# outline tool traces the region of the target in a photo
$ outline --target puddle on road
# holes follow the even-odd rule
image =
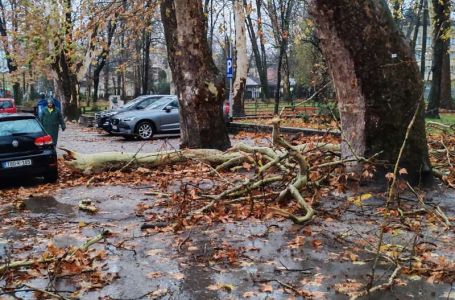
[[[38,214],[61,214],[71,216],[75,216],[74,206],[58,202],[54,197],[48,196],[41,196],[37,197],[31,197],[24,200],[24,202],[26,209],[33,213]]]

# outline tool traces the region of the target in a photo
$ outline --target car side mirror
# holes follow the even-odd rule
[[[173,108],[172,106],[167,106],[163,109],[168,113],[171,112]]]

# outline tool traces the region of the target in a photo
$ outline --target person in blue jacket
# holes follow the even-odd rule
[[[38,119],[40,119],[41,120],[43,113],[47,108],[48,106],[48,101],[51,100],[58,111],[61,112],[61,105],[60,101],[55,98],[51,96],[47,99],[46,100],[46,95],[43,93],[41,93],[37,105],[37,111]]]

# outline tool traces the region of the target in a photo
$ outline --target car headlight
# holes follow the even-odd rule
[[[136,119],[136,117],[128,117],[121,120],[124,122],[128,122],[132,121]]]

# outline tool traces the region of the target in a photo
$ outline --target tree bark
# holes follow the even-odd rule
[[[104,99],[109,99],[110,93],[109,95],[109,90],[110,82],[109,84],[110,72],[109,64],[110,63],[106,62],[106,65],[104,69]]]
[[[265,53],[265,47],[263,43],[264,38],[262,29],[261,8],[261,0],[256,0],[257,7],[258,23],[258,33],[261,45],[261,51],[258,44],[257,37],[250,14],[247,14],[246,18],[248,31],[251,44],[256,66],[258,72],[261,88],[261,97],[263,101],[269,98],[269,87],[267,77],[267,61]],[[244,5],[247,5],[246,1],[244,1]]]
[[[144,95],[149,94],[149,90],[150,90],[149,86],[150,64],[150,56],[151,38],[150,34],[151,34],[148,30],[144,30],[143,36],[144,35],[143,55],[142,86],[142,94]]]
[[[342,158],[352,158],[358,156],[369,156],[379,153],[379,157],[392,165],[396,163],[399,153],[404,141],[407,129],[417,109],[423,107],[422,86],[417,65],[408,44],[404,39],[396,25],[385,1],[367,0],[310,0],[310,13],[315,20],[317,32],[325,58],[328,64],[336,91],[341,118],[342,136]],[[400,166],[406,168],[411,178],[418,179],[423,174],[430,174],[431,170],[426,139],[424,117],[421,109],[407,140]],[[358,164],[348,166],[355,171],[361,171]]]
[[[165,34],[170,67],[176,84],[180,107],[181,148],[205,148],[225,150],[231,146],[223,116],[222,108],[225,98],[225,83],[224,78],[217,69],[210,54],[205,29],[203,9],[201,1],[179,0],[163,0],[161,4],[161,13]]]
[[[283,98],[286,102],[291,100],[291,95],[290,74],[289,61],[289,57],[287,52],[284,53],[282,68],[283,78]]]
[[[79,106],[79,83],[77,79],[77,75],[75,73],[71,68],[67,56],[64,52],[66,50],[62,50],[58,56],[57,55],[56,61],[52,64],[52,68],[57,75],[56,82],[63,98],[63,112],[66,117],[70,120],[78,120],[80,115]]]
[[[278,64],[276,69],[277,75],[276,83],[276,87],[274,99],[275,99],[274,108],[274,113],[276,116],[279,112],[279,106],[281,93],[280,89],[281,89],[282,66],[283,61],[283,57],[285,53],[285,49],[284,45],[285,41],[284,40],[279,48],[279,53]]]
[[[419,30],[419,29],[421,25],[422,14],[423,4],[424,0],[420,0],[420,1],[416,18],[415,23],[415,27],[412,41],[411,42],[411,48],[413,52],[414,54],[417,41]],[[412,28],[412,25],[414,24],[410,24],[410,28]]]
[[[235,34],[236,56],[236,60],[235,67],[236,65],[235,79],[233,85],[233,116],[236,117],[245,116],[244,107],[244,94],[246,86],[247,75],[248,71],[248,58],[246,41],[245,26],[245,13],[244,9],[243,0],[235,0],[234,4],[235,26]]]
[[[420,63],[421,71],[420,69],[422,79],[424,80],[424,85],[426,85],[426,70],[425,72],[426,66],[426,62],[427,42],[427,36],[429,19],[429,15],[428,0],[423,0],[424,2],[423,14],[422,33],[422,42],[421,61],[421,65]]]
[[[450,53],[446,50],[443,57],[442,69],[441,88],[441,98],[440,107],[446,109],[454,109],[454,104],[452,99],[451,88],[451,74],[450,57]],[[450,45],[450,38],[445,41],[446,45],[446,49],[449,49]]]
[[[450,0],[432,0],[433,8],[434,12],[433,33],[434,40],[433,45],[432,74],[432,81],[426,114],[428,117],[439,118],[439,109],[441,101],[441,89],[442,77],[443,57],[448,50],[446,41],[448,32],[450,29]]]
[[[109,23],[107,29],[107,41],[106,45],[102,50],[100,54],[98,55],[95,67],[93,80],[94,88],[93,96],[93,100],[95,103],[98,99],[98,91],[101,71],[102,71],[106,64],[107,59],[109,55],[111,46],[112,44],[113,37],[116,29],[116,21],[109,21]]]

